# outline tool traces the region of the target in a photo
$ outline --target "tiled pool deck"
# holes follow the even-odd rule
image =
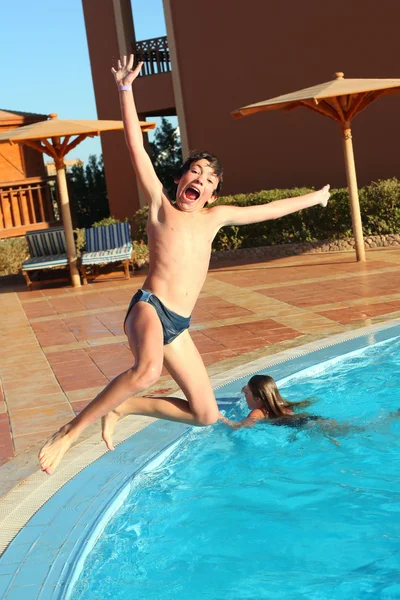
[[[0,497],[37,468],[36,451],[52,432],[78,412],[117,374],[132,365],[132,359],[122,327],[125,311],[132,294],[143,282],[144,274],[141,270],[128,282],[118,274],[113,278],[106,277],[78,290],[68,287],[44,287],[28,293],[23,283],[1,291],[0,304],[2,343],[0,349],[0,468]],[[247,264],[227,263],[210,270],[192,319],[192,336],[212,376],[259,358],[335,334],[400,317],[400,248],[368,251],[366,263],[356,263],[352,253],[315,254]],[[168,395],[177,390],[174,383],[165,372],[152,391]],[[99,428],[95,425],[86,436],[92,435]]]
[[[83,511],[81,525],[68,528],[68,541],[63,538],[62,549],[80,547],[74,536],[82,537],[93,524],[93,515],[105,510],[103,503],[112,495],[106,488],[96,496],[90,491],[96,469],[101,472],[101,486],[108,467],[122,466],[118,477],[125,483],[140,466],[137,456],[156,455],[171,429],[164,433],[163,424],[157,425],[157,435],[142,432],[152,420],[139,417],[128,417],[117,428],[116,442],[120,442],[139,432],[134,444],[145,444],[146,453],[129,452],[129,447],[103,457],[101,465],[84,468],[106,452],[96,425],[92,426],[78,445],[70,450],[56,474],[50,478],[38,470],[37,449],[52,432],[76,413],[116,374],[131,365],[131,358],[122,329],[122,322],[130,296],[143,283],[144,273],[140,272],[128,282],[115,273],[114,278],[106,277],[78,291],[68,287],[44,288],[28,293],[23,286],[1,291],[0,298],[2,345],[0,351],[1,435],[0,500],[0,554],[30,517],[35,515],[5,554],[4,574],[0,563],[0,588],[3,578],[15,577],[6,599],[20,596],[21,588],[27,585],[34,598],[51,597],[52,585],[60,586],[58,569],[64,568],[65,558],[61,553],[46,576],[46,587],[36,564],[46,567],[42,552],[55,550],[68,516],[77,523],[77,509]],[[400,249],[369,251],[366,264],[355,263],[353,254],[307,255],[276,260],[268,263],[227,263],[211,270],[193,316],[193,338],[203,357],[215,385],[224,385],[228,370],[231,377],[241,377],[247,364],[252,361],[253,369],[268,356],[273,363],[278,352],[286,361],[296,354],[298,345],[311,348],[320,340],[336,334],[336,342],[353,331],[400,318]],[[168,395],[177,389],[166,373],[152,391]],[[69,500],[57,495],[46,505],[45,517],[52,525],[43,522],[43,511],[34,512],[72,477],[63,494],[72,494]],[[27,550],[30,557],[21,571],[13,562],[13,553]],[[37,560],[30,536],[44,541],[37,546]],[[180,436],[185,427],[179,426],[175,436]],[[85,481],[91,482],[85,496]],[[87,518],[84,512],[88,506],[91,517]],[[61,523],[54,529],[58,517]]]

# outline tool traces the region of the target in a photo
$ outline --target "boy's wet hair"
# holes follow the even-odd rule
[[[221,162],[218,157],[206,151],[201,151],[195,150],[190,152],[189,156],[180,168],[178,175],[180,179],[186,172],[188,172],[192,164],[193,163],[203,159],[208,161],[210,166],[213,170],[215,174],[218,178],[218,184],[214,192],[215,196],[219,194],[221,189],[223,178],[223,170]]]

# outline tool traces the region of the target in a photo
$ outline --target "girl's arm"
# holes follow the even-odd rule
[[[306,208],[318,205],[326,207],[328,201],[330,196],[329,190],[330,186],[327,185],[320,190],[302,196],[274,201],[267,204],[244,207],[222,205],[218,206],[213,209],[218,215],[220,222],[220,227],[227,225],[244,225],[278,218]]]
[[[259,409],[254,409],[246,418],[241,421],[232,421],[228,419],[221,414],[219,421],[229,427],[233,429],[239,429],[243,427],[249,428],[254,426],[258,421],[265,419],[263,412]]]
[[[128,62],[125,55],[118,63],[118,70],[111,68],[118,88],[122,86],[129,88],[126,90],[119,90],[122,117],[126,141],[133,166],[141,188],[145,194],[148,204],[152,204],[155,200],[161,203],[162,191],[162,184],[157,176],[149,156],[144,148],[143,137],[131,87],[134,80],[138,77],[143,63],[139,63],[133,71],[132,69],[134,57],[131,54]]]

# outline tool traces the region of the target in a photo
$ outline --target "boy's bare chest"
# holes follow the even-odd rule
[[[185,248],[195,247],[198,249],[203,246],[206,251],[210,247],[214,234],[211,220],[205,214],[195,215],[181,213],[172,208],[166,211],[155,220],[149,218],[148,228],[149,242],[151,238],[154,243],[168,244],[171,249],[176,247]]]

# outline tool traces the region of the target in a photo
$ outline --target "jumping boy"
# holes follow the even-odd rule
[[[39,458],[42,470],[51,475],[67,450],[87,426],[102,416],[102,436],[108,448],[113,451],[112,433],[118,420],[128,414],[145,415],[200,426],[212,425],[220,418],[218,408],[205,366],[189,334],[190,317],[206,277],[210,258],[212,241],[220,228],[227,225],[243,225],[277,218],[319,204],[326,207],[329,197],[329,186],[304,196],[280,200],[263,205],[245,207],[227,206],[212,206],[217,196],[223,177],[221,164],[215,156],[205,152],[192,154],[182,166],[177,182],[176,201],[173,205],[166,195],[145,149],[131,87],[142,67],[142,62],[133,71],[133,54],[128,61],[125,55],[118,63],[118,70],[112,69],[119,92],[127,145],[136,175],[149,207],[148,236],[150,259],[149,271],[143,286],[132,298],[125,321],[125,329],[135,361],[132,367],[118,376],[77,416],[57,432],[41,449]],[[159,380],[163,364],[180,387],[187,399],[137,396]]]

